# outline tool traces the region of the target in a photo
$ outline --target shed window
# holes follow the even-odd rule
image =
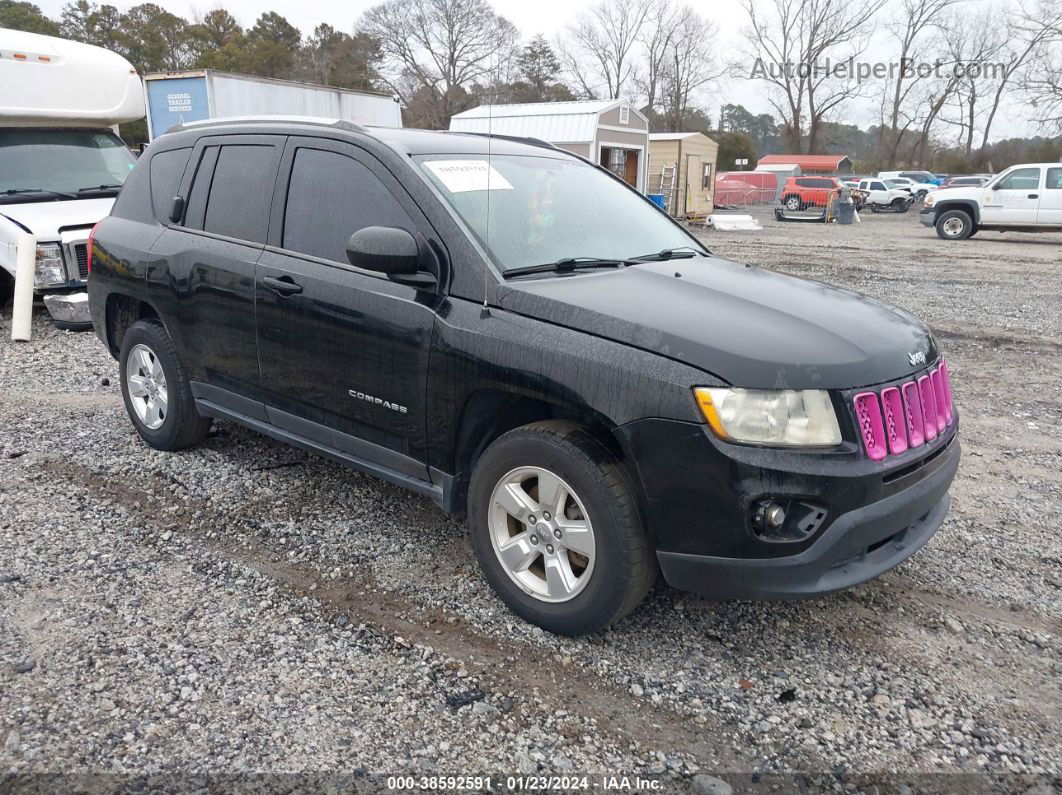
[[[629,124],[629,118],[630,110],[629,106],[624,105],[619,108],[619,124]]]
[[[712,164],[710,163],[703,164],[702,183],[702,190],[708,190],[711,184],[712,168]]]

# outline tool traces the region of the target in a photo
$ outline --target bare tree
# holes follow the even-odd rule
[[[651,111],[657,104],[661,83],[667,64],[669,49],[679,32],[683,16],[672,0],[652,0],[639,41],[644,51],[644,71],[638,77],[638,88],[645,97],[647,106]]]
[[[678,12],[675,29],[664,49],[663,68],[661,74],[661,102],[664,118],[668,131],[676,132],[681,130],[689,114],[692,99],[705,85],[721,76],[725,71],[716,67],[711,51],[712,42],[718,39],[717,26],[706,21],[687,5]]]
[[[742,0],[750,24],[744,33],[748,48],[745,55],[752,64],[750,78],[766,81],[772,88],[768,100],[782,121],[783,137],[790,151],[797,154],[802,151],[806,96],[807,70],[796,66],[804,59],[805,41],[803,6],[805,0],[768,0],[762,3],[755,0]]]
[[[912,68],[915,54],[924,49],[934,49],[926,39],[926,34],[940,31],[941,24],[946,22],[945,15],[963,0],[900,0],[897,18],[888,26],[899,43],[898,68],[891,77],[891,90],[883,93],[883,102],[887,96],[890,103],[887,129],[889,138],[885,158],[889,169],[894,166],[904,136],[911,127],[919,123],[919,116],[924,121],[924,111],[927,107],[923,96],[915,90],[927,76],[922,72]],[[887,130],[884,123],[881,131]]]
[[[771,101],[782,120],[787,142],[797,152],[802,151],[806,130],[807,150],[812,153],[818,148],[821,129],[829,115],[860,92],[860,84],[850,62],[865,48],[870,32],[870,24],[887,0],[876,0],[854,3],[843,0],[742,0],[750,24],[744,32],[747,59],[752,62],[749,78],[764,80],[773,88]]]
[[[987,117],[983,126],[980,150],[982,154],[986,151],[992,126],[1004,97],[1014,86],[1032,57],[1038,53],[1045,54],[1045,47],[1051,43],[1062,39],[1062,5],[1045,3],[1039,6],[1028,7],[1020,6],[1017,10],[1006,12],[1006,43],[1001,52],[1000,67],[998,71]]]
[[[510,22],[496,13],[485,0],[387,0],[364,13],[358,28],[380,43],[381,77],[407,103],[415,100],[424,107],[420,122],[439,129],[447,129],[450,117],[468,101],[468,89],[478,81],[492,83],[505,63],[514,63],[517,55],[518,33]]]
[[[1045,40],[1031,70],[1024,76],[1022,87],[1035,110],[1035,120],[1043,131],[1055,134],[1062,134],[1062,20],[1055,18],[1040,20],[1049,30],[1052,35]]]
[[[968,159],[972,155],[974,139],[979,121],[984,112],[983,99],[993,96],[995,75],[994,61],[1005,44],[1000,21],[992,8],[985,8],[975,15],[963,17],[948,30],[949,53],[955,78],[954,90],[949,100],[952,112],[939,115],[942,123],[959,129],[959,144]]]
[[[566,29],[564,37],[558,44],[558,52],[566,68],[584,96],[594,98],[604,95],[613,99],[620,98],[633,77],[635,64],[635,51],[652,6],[652,0],[602,0],[581,15]]]

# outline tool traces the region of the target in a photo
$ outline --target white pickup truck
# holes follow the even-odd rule
[[[945,187],[927,196],[919,217],[922,224],[935,228],[939,237],[946,240],[963,240],[982,230],[1035,232],[1042,231],[1062,231],[1062,163],[1043,163],[1015,165],[993,178],[984,186]]]
[[[104,49],[67,40],[0,28],[0,173],[0,306],[10,299],[13,290],[19,240],[30,241],[34,251],[33,287],[58,325],[74,329],[90,323],[84,289],[87,270],[87,240],[92,227],[109,213],[113,201],[135,163],[135,157],[116,134],[117,123],[144,118],[144,95],[139,75],[125,58]]]

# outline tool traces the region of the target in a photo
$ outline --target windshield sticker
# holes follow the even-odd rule
[[[494,168],[482,160],[437,160],[425,162],[425,166],[434,174],[450,193],[491,190],[512,190],[513,186]]]

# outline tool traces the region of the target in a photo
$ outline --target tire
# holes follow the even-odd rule
[[[792,212],[803,211],[805,207],[799,196],[791,195],[784,198],[783,202],[787,211]]]
[[[910,201],[900,198],[892,200],[891,207],[898,213],[906,213],[910,206]]]
[[[185,370],[177,355],[174,345],[161,322],[149,319],[137,321],[125,332],[119,357],[121,391],[126,408],[136,430],[148,445],[159,450],[173,451],[196,445],[208,435],[212,420],[198,415]]]
[[[881,209],[880,205],[876,204],[871,204],[870,207],[872,213],[878,213],[882,210]]]
[[[11,303],[14,292],[14,277],[1,267],[0,270],[0,310],[6,307]]]
[[[973,220],[969,214],[961,210],[949,210],[939,215],[934,223],[938,236],[945,240],[963,240],[971,236],[974,232],[974,225]]]
[[[925,200],[928,192],[927,190],[921,190],[917,192],[917,200],[921,202]]]
[[[581,427],[569,422],[547,421],[527,425],[504,434],[483,452],[472,471],[468,513],[472,544],[485,578],[499,597],[520,617],[550,632],[572,636],[596,632],[625,616],[641,603],[654,581],[657,570],[655,558],[642,524],[633,485],[627,473],[605,447]],[[547,501],[561,508],[562,519],[547,513]],[[562,498],[553,501],[543,496],[543,487]],[[546,580],[547,569],[555,575],[552,583]],[[511,563],[503,563],[503,546]]]

